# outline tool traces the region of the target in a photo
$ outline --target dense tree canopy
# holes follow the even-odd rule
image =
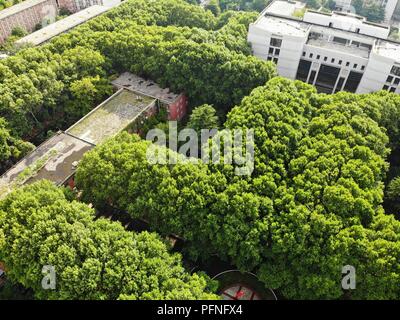
[[[173,165],[155,165],[148,162],[146,156],[148,143],[126,134],[99,147],[85,156],[78,169],[77,182],[84,192],[84,198],[100,206],[109,202],[128,211],[132,216],[146,218],[152,227],[162,233],[176,233],[188,240],[188,253],[194,257],[207,257],[214,252],[245,270],[255,271],[266,285],[280,289],[285,296],[291,298],[338,298],[345,295],[340,286],[342,266],[354,265],[357,271],[357,290],[345,294],[355,298],[398,298],[400,274],[400,222],[385,214],[381,206],[383,198],[383,180],[388,166],[385,160],[388,154],[388,138],[385,133],[363,108],[362,97],[360,103],[347,101],[348,94],[333,96],[317,94],[315,88],[301,82],[276,78],[256,89],[228,114],[227,128],[255,128],[255,168],[251,177],[235,177],[232,165],[181,164]]]
[[[125,231],[121,224],[104,219],[94,219],[94,211],[84,204],[73,201],[68,201],[62,191],[49,182],[42,181],[14,192],[0,202],[0,258],[7,266],[7,276],[12,280],[34,290],[36,298],[45,299],[216,299],[215,295],[206,292],[207,279],[196,274],[190,275],[182,268],[180,255],[169,253],[166,246],[157,235],[145,232],[138,234]],[[54,266],[56,274],[56,290],[44,290],[41,285],[43,277],[42,270],[44,265]]]

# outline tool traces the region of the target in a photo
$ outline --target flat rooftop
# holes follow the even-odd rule
[[[154,81],[148,80],[128,72],[124,72],[116,79],[112,81],[113,85],[119,88],[126,88],[140,93],[160,100],[161,101],[168,104],[175,102],[179,96],[179,94],[174,93],[169,90],[169,88],[162,88],[156,83]]]
[[[85,141],[96,145],[122,131],[138,117],[143,112],[154,104],[156,100],[153,98],[122,88],[109,98],[68,129],[66,132]]]
[[[356,56],[363,58],[369,58],[370,49],[358,47],[349,46],[342,44],[333,42],[329,42],[323,39],[310,39],[307,41],[307,45],[310,45],[326,49],[344,53]]]
[[[396,61],[400,62],[400,44],[384,41],[380,40],[382,41],[378,41],[374,48],[374,52],[384,57],[396,60]]]
[[[47,0],[27,0],[22,2],[0,11],[0,20],[4,19],[17,13],[25,10],[35,6],[43,2],[49,1]]]
[[[276,0],[278,1],[273,1],[265,10],[265,12],[284,16],[291,16],[296,12],[294,11],[300,10],[306,7],[306,4],[301,2],[295,1],[286,1]]]
[[[83,154],[92,149],[94,145],[65,133],[59,131],[56,135],[49,139],[39,146],[0,177],[0,199],[9,193],[13,189],[23,185],[29,184],[42,179],[47,179],[59,185],[66,181],[75,171],[75,164],[82,158]]]
[[[63,19],[53,23],[20,39],[15,43],[20,44],[24,44],[29,43],[35,45],[39,45],[51,39],[56,36],[69,30],[99,15],[111,9],[111,7],[107,7],[98,5],[94,5],[90,7],[69,16]]]
[[[304,23],[298,20],[293,20],[279,17],[271,16],[266,15],[259,18],[255,24],[259,27],[268,31],[275,34],[282,35],[302,36],[302,37],[306,36],[310,27],[310,23]]]

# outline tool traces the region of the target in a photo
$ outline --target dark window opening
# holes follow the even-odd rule
[[[356,72],[351,71],[348,77],[345,85],[344,88],[345,91],[354,92],[356,91],[358,86],[360,82],[362,77],[362,73]]]
[[[339,74],[340,69],[339,68],[321,64],[315,85],[317,89],[319,92],[328,93],[332,93],[334,87]]]
[[[301,59],[299,63],[298,69],[297,72],[296,79],[306,82],[309,72],[311,66],[311,62],[309,61],[303,60]]]
[[[344,77],[340,77],[336,86],[335,93],[341,91],[342,89],[343,84],[345,80],[345,78]]]
[[[397,75],[395,76],[400,76],[400,67],[396,66],[392,66],[391,73],[392,74]]]
[[[282,40],[280,39],[275,38],[271,38],[270,43],[271,46],[277,47],[281,47]]]
[[[316,74],[316,71],[314,70],[312,70],[310,75],[308,83],[311,84],[313,84]]]

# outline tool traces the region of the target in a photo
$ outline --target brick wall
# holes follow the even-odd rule
[[[55,18],[58,9],[56,0],[47,0],[33,6],[9,16],[4,18],[0,20],[0,42],[3,42],[6,38],[10,36],[12,31],[16,27],[21,27],[28,32],[33,32],[36,25],[40,23],[49,18]]]
[[[57,0],[58,4],[60,8],[67,8],[70,12],[74,13],[89,7],[93,5],[100,5],[104,4],[102,0]]]

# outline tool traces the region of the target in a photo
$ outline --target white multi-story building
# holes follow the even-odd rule
[[[297,9],[297,4],[293,2],[275,1],[261,13],[258,19],[249,27],[248,40],[251,44],[254,55],[266,60],[271,60],[276,63],[279,75],[292,79],[297,79],[315,85],[320,92],[333,93],[341,90],[359,93],[367,93],[383,89],[393,92],[400,93],[400,44],[386,39],[390,30],[388,26],[367,22],[363,17],[336,12],[327,14],[313,11],[306,11],[302,20],[288,15],[286,10],[284,15],[275,14],[276,8],[283,5]]]

